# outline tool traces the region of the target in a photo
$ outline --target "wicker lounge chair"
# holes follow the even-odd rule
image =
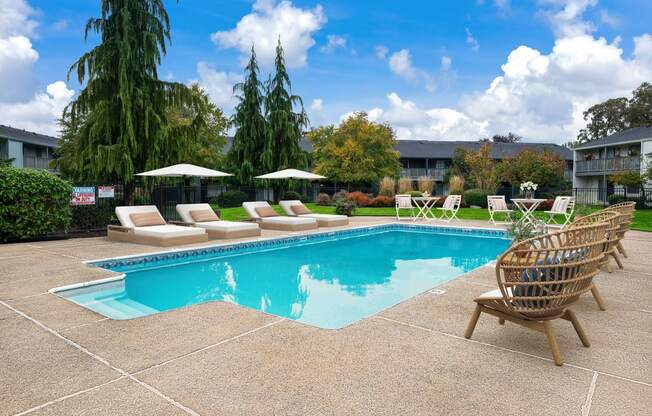
[[[487,198],[488,210],[490,218],[489,221],[496,225],[510,223],[511,221],[511,215],[514,211],[508,208],[506,202],[504,195],[488,195]],[[495,218],[495,214],[504,214],[507,219],[503,222],[497,222]]]
[[[563,229],[567,225],[570,223],[572,217],[574,212],[575,202],[575,198],[570,196],[557,196],[554,201],[553,205],[549,211],[543,211],[550,216],[549,217],[547,223],[552,225],[556,225]],[[560,224],[556,221],[556,216],[563,216],[564,222]]]
[[[400,210],[410,210],[411,214],[410,218],[414,219],[415,214],[414,213],[414,207],[411,196],[406,194],[399,194],[395,195],[395,199],[396,219],[400,222]]]
[[[616,246],[617,250],[626,258],[628,257],[627,253],[622,245],[621,241],[624,237],[626,232],[629,231],[635,210],[636,203],[632,201],[628,201],[619,203],[609,206],[603,210],[610,211],[616,211],[622,214],[619,233],[619,240]]]
[[[304,218],[284,216],[278,215],[266,201],[257,201],[255,202],[244,202],[242,205],[250,219],[256,222],[264,229],[268,229],[286,231],[298,231],[318,228],[317,220],[313,218]]]
[[[307,218],[314,218],[317,222],[319,227],[332,227],[348,225],[349,223],[349,218],[344,215],[326,214],[312,213],[300,200],[287,200],[285,201],[280,201],[279,204],[285,213],[290,217]]]
[[[508,321],[545,333],[556,365],[563,364],[551,321],[560,318],[571,321],[583,345],[589,347],[590,343],[574,313],[569,308],[581,295],[592,289],[592,279],[599,271],[599,266],[604,256],[603,247],[607,240],[605,236],[609,227],[609,223],[599,223],[593,225],[554,232],[515,244],[497,259],[496,274],[499,289],[484,294],[475,299],[477,305],[466,330],[465,337],[470,339],[482,312],[498,317],[501,324]]]
[[[448,195],[445,200],[442,207],[436,209],[441,210],[442,214],[438,219],[449,222],[456,218],[459,221],[457,214],[461,205],[461,195]]]
[[[208,235],[204,229],[198,228],[167,224],[160,214],[156,206],[151,205],[149,206],[124,206],[115,208],[116,216],[122,225],[107,225],[107,239],[114,241],[119,241],[160,246],[169,246],[194,243],[207,241]]]
[[[259,236],[261,232],[259,225],[252,222],[237,222],[220,220],[208,203],[202,204],[180,204],[176,205],[176,210],[184,224],[205,229],[208,234],[209,239],[226,239]]]
[[[610,274],[612,271],[609,263],[610,257],[614,258],[618,265],[622,268],[620,260],[615,252],[617,244],[620,238],[618,233],[620,226],[620,216],[622,215],[615,211],[599,211],[583,217],[578,218],[569,225],[568,228],[582,227],[598,223],[609,223],[606,237],[607,241],[603,246],[603,251],[604,257],[600,265],[605,267]],[[600,310],[606,310],[604,301],[597,288],[594,281],[591,291],[596,302]]]

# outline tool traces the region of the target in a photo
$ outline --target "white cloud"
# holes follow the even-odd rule
[[[242,81],[242,76],[235,73],[217,71],[205,62],[198,62],[197,67],[198,79],[192,80],[189,83],[198,83],[207,93],[211,101],[221,108],[227,113],[231,112],[237,103],[237,99],[233,93],[233,86],[237,83]]]
[[[276,3],[272,0],[258,0],[253,5],[252,12],[242,17],[234,29],[227,31],[219,31],[212,34],[211,38],[214,43],[223,48],[235,48],[241,51],[241,62],[245,63],[248,58],[251,46],[254,45],[259,61],[262,65],[268,67],[272,65],[275,57],[275,48],[280,35],[288,67],[295,68],[304,67],[307,63],[307,52],[315,43],[313,36],[326,22],[326,17],[320,4],[312,9],[303,9],[293,6],[291,1],[286,0]]]
[[[38,90],[38,83],[33,71],[33,66],[37,63],[39,56],[38,52],[34,50],[30,38],[36,37],[36,28],[38,24],[33,18],[35,11],[25,0],[0,0],[0,123],[16,127],[54,135],[58,132],[57,121],[66,105],[70,102],[74,94],[74,90],[68,89],[64,81],[59,81],[49,84],[44,92]]]
[[[479,51],[480,47],[478,40],[475,38],[469,28],[465,28],[466,36],[466,43],[470,46],[472,50],[476,52]]]
[[[322,111],[323,107],[323,100],[320,98],[316,98],[315,100],[314,98],[310,106],[310,110],[315,111],[313,112],[318,112]]]
[[[347,40],[343,36],[335,35],[328,35],[327,37],[328,41],[327,45],[322,46],[319,50],[325,53],[330,53],[334,52],[337,48],[346,48],[347,44]]]
[[[510,1],[508,0],[494,0],[494,3],[497,8],[502,9],[508,9],[510,6]]]
[[[448,56],[444,55],[441,59],[441,63],[440,68],[442,72],[445,72],[450,70],[452,65],[452,59]]]
[[[13,36],[20,36],[33,37],[36,33],[35,31],[38,24],[32,17],[36,11],[24,0],[0,0],[0,38],[7,38]]]
[[[389,58],[388,64],[391,71],[392,72],[400,77],[413,82],[423,82],[427,90],[431,92],[435,90],[435,84],[431,76],[426,72],[415,67],[412,62],[410,51],[406,49],[401,49],[401,50],[392,54]]]
[[[451,108],[441,108],[423,109],[418,107],[414,102],[402,99],[397,93],[393,92],[387,95],[388,105],[385,109],[373,108],[367,111],[370,121],[387,122],[395,129],[398,139],[443,140],[475,140],[486,135],[486,122],[477,122],[472,120],[464,114]],[[341,116],[342,121],[353,113],[348,113]]]
[[[553,9],[543,10],[543,14],[548,17],[555,33],[558,38],[579,36],[591,33],[596,30],[592,22],[583,19],[582,16],[586,9],[597,5],[597,0],[540,0],[541,4],[552,6]]]
[[[383,60],[387,58],[387,55],[389,51],[387,47],[383,45],[379,45],[375,46],[375,53],[376,57]]]
[[[615,28],[620,27],[621,23],[620,19],[616,16],[604,9],[603,8],[600,12],[600,18],[601,22],[610,27]]]
[[[45,93],[36,93],[32,99],[26,102],[16,103],[0,103],[0,119],[2,124],[50,135],[56,136],[58,133],[58,127],[56,122],[61,115],[64,109],[74,95],[74,91],[68,88],[62,80],[48,85]]]
[[[55,22],[54,22],[52,26],[54,30],[59,32],[65,30],[69,25],[69,21],[65,19],[60,19]]]

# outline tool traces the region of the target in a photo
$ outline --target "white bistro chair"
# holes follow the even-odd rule
[[[457,215],[461,205],[461,195],[448,195],[445,200],[443,206],[438,208],[436,208],[442,212],[441,218],[440,216],[439,219],[449,222],[456,218],[459,222],[460,221]]]
[[[548,224],[554,224],[563,228],[570,223],[572,216],[574,212],[575,202],[575,198],[570,196],[557,196],[554,201],[552,208],[548,211],[544,212],[549,215]],[[556,216],[563,216],[564,222],[560,225],[556,220]]]
[[[511,215],[514,211],[507,207],[506,201],[504,195],[487,195],[488,210],[490,218],[489,221],[496,225],[503,224],[511,222]],[[494,216],[497,214],[505,214],[507,219],[503,222],[497,222]]]
[[[401,209],[409,209],[411,213],[411,219],[415,218],[414,217],[414,207],[412,203],[412,199],[410,195],[400,194],[395,196],[396,219],[400,221],[400,216],[399,214]]]

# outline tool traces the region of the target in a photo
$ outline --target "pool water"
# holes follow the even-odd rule
[[[332,233],[328,238],[300,241],[240,251],[234,250],[210,256],[189,257],[111,267],[126,274],[124,279],[57,293],[72,301],[113,319],[129,319],[209,301],[224,301],[322,328],[333,329],[344,327],[434,287],[493,260],[509,246],[509,239],[493,236],[439,232],[422,231],[417,227],[401,229],[371,229],[363,233],[339,236]]]

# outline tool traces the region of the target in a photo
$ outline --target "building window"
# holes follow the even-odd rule
[[[8,158],[8,144],[6,139],[4,139],[0,138],[0,159],[4,159],[3,160]]]

